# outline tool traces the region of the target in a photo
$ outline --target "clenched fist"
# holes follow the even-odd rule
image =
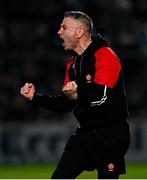
[[[69,82],[64,86],[62,90],[63,92],[69,99],[76,100],[78,96],[77,93],[77,83],[76,85],[75,81],[70,81],[72,82]]]
[[[20,93],[20,94],[26,98],[27,99],[31,101],[33,98],[35,92],[35,88],[33,84],[31,83],[25,83],[25,85],[21,88]]]

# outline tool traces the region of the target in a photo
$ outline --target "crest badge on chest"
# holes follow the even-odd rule
[[[89,73],[86,74],[86,79],[87,83],[91,83],[92,81],[92,75]]]

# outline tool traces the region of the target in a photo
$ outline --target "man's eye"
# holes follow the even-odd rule
[[[65,26],[63,26],[64,31],[66,29],[68,28]]]

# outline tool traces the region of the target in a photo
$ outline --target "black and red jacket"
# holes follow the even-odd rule
[[[33,100],[36,103],[42,107],[50,109],[57,111],[69,111],[73,109],[73,112],[75,116],[80,123],[81,127],[88,128],[88,129],[102,127],[111,124],[118,124],[126,121],[126,118],[128,114],[126,98],[124,89],[122,73],[122,67],[119,59],[103,38],[99,34],[87,48],[82,55],[75,55],[71,58],[67,64],[65,80],[64,81],[64,85],[70,81],[74,81],[77,83],[78,89],[77,87],[78,99],[76,100],[69,100],[62,92],[60,95],[54,96],[43,95],[35,94]]]

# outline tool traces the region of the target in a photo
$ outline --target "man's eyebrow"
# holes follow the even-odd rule
[[[63,28],[67,26],[65,24],[61,24],[60,27],[64,27]]]

